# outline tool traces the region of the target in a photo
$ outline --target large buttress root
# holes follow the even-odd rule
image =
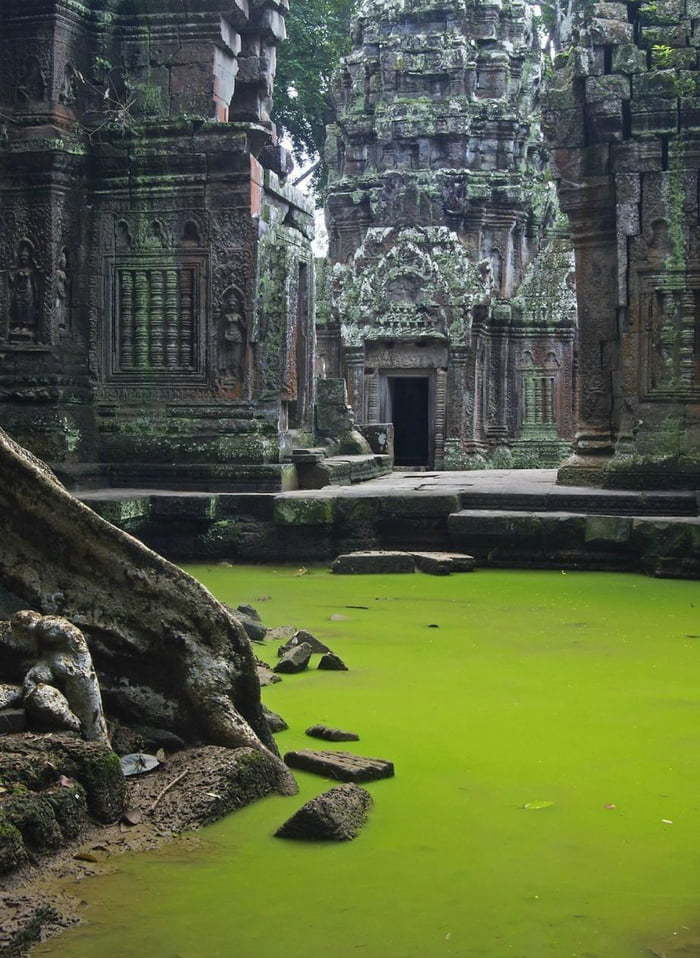
[[[232,747],[248,746],[278,754],[262,712],[253,651],[241,623],[197,581],[126,533],[108,523],[67,492],[44,463],[40,462],[0,429],[0,582],[42,614],[65,616],[84,633],[104,691],[103,676],[151,689],[155,698],[175,704],[175,716],[170,723],[190,739]],[[287,793],[296,789],[291,774],[279,760],[279,788]]]

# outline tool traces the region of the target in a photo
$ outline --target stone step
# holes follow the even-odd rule
[[[301,489],[319,489],[331,486],[348,486],[385,476],[391,473],[391,457],[372,453],[374,454],[328,456],[314,464],[299,464],[299,483]]]
[[[464,509],[448,516],[448,535],[455,548],[469,548],[478,558],[493,566],[514,566],[604,569],[641,569],[658,576],[700,577],[700,516],[645,516],[580,514],[572,512],[533,512],[518,510],[502,510]]]
[[[698,516],[698,500],[695,492],[624,492],[596,489],[589,492],[568,492],[565,487],[555,487],[548,492],[464,491],[459,495],[462,508],[473,510],[523,511],[532,512],[561,512],[604,515]]]
[[[346,782],[366,782],[394,776],[394,764],[387,760],[356,755],[345,751],[302,749],[286,753],[283,759],[288,767],[310,772],[330,778]]]

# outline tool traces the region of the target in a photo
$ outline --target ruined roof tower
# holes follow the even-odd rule
[[[353,25],[353,49],[338,72],[335,93],[338,120],[329,129],[327,159],[332,174],[326,205],[333,272],[331,326],[318,331],[321,349],[333,374],[333,357],[341,353],[353,406],[360,419],[390,418],[382,400],[381,368],[427,369],[435,398],[430,411],[432,451],[425,465],[468,465],[475,455],[505,447],[536,424],[538,438],[555,441],[550,453],[556,456],[571,427],[570,401],[574,308],[573,293],[565,281],[571,265],[566,243],[547,244],[556,215],[556,204],[546,168],[537,118],[543,58],[529,5],[517,0],[509,4],[468,0],[363,0]],[[528,378],[537,373],[538,385],[528,400]]]

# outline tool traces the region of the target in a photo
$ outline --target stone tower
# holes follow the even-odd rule
[[[338,73],[335,92],[337,123],[329,129],[327,158],[332,174],[326,209],[330,246],[326,285],[331,308],[320,312],[317,334],[322,375],[344,375],[357,419],[362,422],[395,422],[398,463],[445,468],[466,468],[496,454],[495,462],[529,464],[558,462],[573,432],[572,395],[575,310],[571,255],[565,236],[557,230],[555,194],[547,176],[538,123],[542,54],[533,32],[530,7],[519,0],[363,0],[354,24],[353,49]]]
[[[74,484],[280,489],[293,471],[285,461],[291,426],[305,432],[312,426],[313,299],[312,222],[308,202],[284,182],[289,168],[269,116],[277,44],[284,37],[287,0],[79,0],[3,0],[0,39],[0,424]]]
[[[545,121],[562,210],[568,214],[575,249],[580,321],[579,378],[575,453],[560,471],[560,482],[629,487],[700,486],[700,221],[698,217],[700,154],[700,7],[695,0],[659,0],[653,3],[574,3],[572,41],[558,56],[547,94]]]

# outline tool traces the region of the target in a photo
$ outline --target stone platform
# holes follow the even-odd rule
[[[395,472],[388,476],[356,484],[282,493],[216,493],[137,489],[90,490],[80,497],[101,515],[175,561],[286,562],[328,562],[343,553],[373,549],[467,552],[477,557],[479,565],[634,570],[665,576],[700,578],[700,521],[697,492],[633,492],[557,486],[555,470],[488,471],[427,473]]]

